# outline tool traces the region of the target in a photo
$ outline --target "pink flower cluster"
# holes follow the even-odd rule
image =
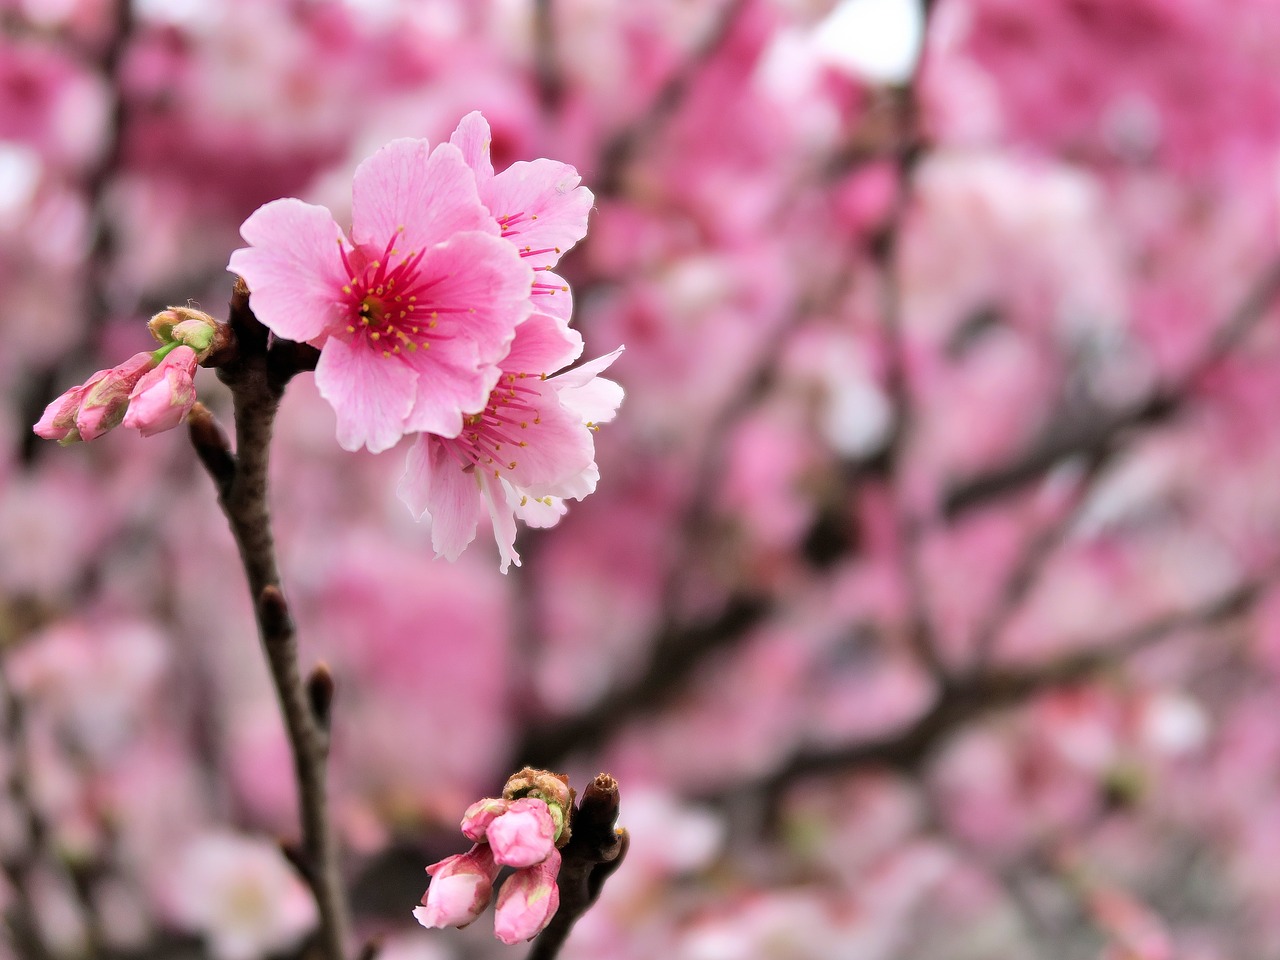
[[[499,889],[495,911],[495,935],[507,945],[530,939],[546,927],[560,905],[556,880],[562,859],[555,842],[565,835],[563,806],[531,796],[513,800],[490,798],[478,801],[467,809],[461,824],[462,832],[476,843],[469,852],[450,857],[426,868],[432,880],[420,906],[414,909],[414,915],[424,927],[467,926],[483,912],[492,897],[492,886],[503,866],[517,868]]]
[[[264,204],[242,224],[241,234],[250,245],[233,253],[228,267],[248,283],[254,313],[275,335],[320,347],[316,386],[336,412],[338,441],[347,450],[385,451],[409,434],[416,437],[399,493],[416,517],[430,516],[436,553],[454,559],[472,541],[482,513],[490,516],[505,571],[520,559],[514,549],[516,518],[534,526],[552,526],[565,511],[563,499],[580,499],[593,491],[597,480],[592,433],[596,425],[612,418],[623,395],[617,384],[599,377],[619,352],[552,377],[580,356],[583,341],[568,325],[572,302],[567,284],[552,272],[562,253],[583,237],[593,197],[570,165],[546,159],[516,163],[496,176],[490,160],[490,127],[477,111],[464,118],[448,142],[429,149],[426,140],[396,139],[359,165],[354,175],[351,234],[344,233],[327,209],[289,197]]]

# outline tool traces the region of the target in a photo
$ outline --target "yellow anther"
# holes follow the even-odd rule
[[[385,358],[390,358],[392,354],[391,353],[390,351],[384,350],[381,355]]]
[[[522,496],[521,502],[520,504],[522,507],[528,504],[528,497],[526,496]]]
[[[342,289],[344,293],[350,294],[354,291],[350,285],[345,285]]]
[[[376,341],[380,339],[381,333],[375,331],[370,334],[370,339]]]
[[[348,325],[347,328],[347,332],[351,333],[356,331],[354,330],[356,329],[354,325]]]

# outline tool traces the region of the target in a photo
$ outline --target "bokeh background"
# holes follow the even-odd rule
[[[628,392],[621,415],[596,438],[602,483],[553,530],[521,532],[522,567],[504,578],[486,531],[456,565],[441,561],[393,493],[404,456],[345,454],[308,376],[289,386],[272,455],[278,540],[307,663],[324,658],[336,674],[333,810],[362,934],[384,936],[384,960],[513,957],[485,928],[422,932],[411,919],[431,861],[463,849],[459,813],[524,763],[620,778],[632,852],[566,946],[565,958],[715,960],[1267,960],[1280,954],[1280,550],[1280,248],[1280,4],[1268,0],[136,0],[3,0],[0,74],[0,885],[8,957],[250,960],[295,955],[311,909],[275,843],[297,835],[289,757],[229,535],[182,430],[145,440],[125,431],[62,450],[29,429],[58,391],[148,345],[145,317],[171,302],[222,312],[239,224],[260,202],[295,195],[348,215],[354,165],[392,136],[446,138],[462,114],[481,108],[493,126],[496,166],[543,155],[575,164],[597,197],[588,237],[562,261],[590,357],[627,345],[613,372]],[[201,399],[225,418],[229,397],[205,371]]]

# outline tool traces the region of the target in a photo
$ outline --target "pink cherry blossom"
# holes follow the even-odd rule
[[[492,894],[492,885],[500,869],[488,845],[479,842],[468,852],[447,858],[426,868],[432,880],[423,898],[423,905],[413,909],[414,917],[425,927],[466,926],[475,920],[488,904]]]
[[[500,363],[502,379],[478,413],[467,416],[465,428],[456,438],[422,434],[411,449],[398,493],[415,517],[431,516],[433,545],[437,553],[454,561],[473,539],[482,511],[488,511],[501,555],[503,572],[520,559],[514,548],[516,517],[533,526],[552,526],[564,511],[562,498],[581,499],[594,491],[598,475],[594,457],[594,426],[612,419],[623,396],[620,386],[599,376],[616,358],[621,350],[553,377],[546,373],[568,365],[581,351],[581,338],[552,317],[538,314],[519,327],[509,353]]]
[[[250,246],[233,252],[228,269],[241,275],[251,289],[250,304],[258,318],[279,337],[312,343],[322,350],[315,377],[320,391],[337,413],[339,443],[348,450],[382,451],[394,445],[404,433],[423,431],[454,438],[462,432],[464,413],[482,408],[499,375],[498,363],[530,309],[531,272],[512,247],[498,239],[499,227],[479,200],[475,178],[456,146],[442,143],[429,153],[426,141],[404,139],[391,142],[357,167],[354,178],[351,239],[346,238],[327,209],[292,198],[273,201],[259,208],[242,224],[241,233]]]
[[[530,867],[543,861],[555,850],[556,826],[546,802],[536,798],[524,798],[512,802],[506,812],[494,819],[488,826],[486,837],[497,863],[518,868]]]
[[[505,881],[498,894],[494,920],[495,936],[506,944],[513,944],[533,938],[546,927],[559,907],[559,892],[556,880],[561,862],[561,854],[553,847],[548,856],[539,863],[517,871]]]
[[[196,395],[193,378],[197,363],[197,353],[189,346],[179,346],[166,356],[159,365],[146,373],[134,387],[129,396],[129,405],[122,422],[125,427],[138,429],[145,438],[173,428],[184,420],[196,401]]]

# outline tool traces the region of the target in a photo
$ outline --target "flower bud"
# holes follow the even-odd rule
[[[494,861],[489,845],[477,843],[469,852],[450,857],[426,868],[432,879],[422,901],[423,905],[413,909],[414,917],[425,927],[464,927],[474,921],[487,906],[492,895],[492,884],[501,868]]]
[[[131,391],[146,372],[154,367],[156,362],[151,352],[140,352],[118,366],[94,375],[84,386],[85,390],[75,420],[80,437],[85,440],[96,439],[120,424],[124,417]]]
[[[82,440],[76,425],[76,418],[80,405],[87,390],[87,386],[82,384],[69,389],[50,403],[33,429],[35,433],[43,438],[55,440],[64,445]],[[96,372],[89,382],[94,382],[109,371]]]
[[[518,868],[530,867],[546,859],[555,849],[556,825],[546,803],[539,799],[525,798],[511,802],[506,812],[495,818],[488,826],[486,837],[497,863]]]
[[[196,352],[189,346],[179,346],[167,355],[158,366],[146,373],[135,385],[128,398],[128,408],[122,423],[127,427],[138,429],[145,438],[170,429],[183,421],[195,403],[196,395],[193,378],[197,362]]]
[[[561,854],[553,847],[546,859],[535,865],[517,871],[506,880],[499,892],[495,912],[495,935],[505,943],[512,944],[533,938],[545,928],[559,907],[559,891],[556,881],[561,861]]]
[[[465,812],[461,824],[461,829],[464,835],[476,842],[484,842],[490,824],[498,817],[506,812],[510,804],[506,800],[490,798],[485,798],[471,805]]]
[[[526,767],[508,779],[503,792],[503,797],[512,800],[529,797],[545,801],[555,824],[555,838],[557,845],[563,847],[570,838],[568,816],[573,804],[574,792],[568,785],[567,777],[531,767]]]
[[[163,344],[178,343],[193,348],[198,362],[203,362],[208,355],[225,345],[231,335],[228,326],[205,312],[187,307],[170,307],[152,317],[148,325],[153,336]]]

